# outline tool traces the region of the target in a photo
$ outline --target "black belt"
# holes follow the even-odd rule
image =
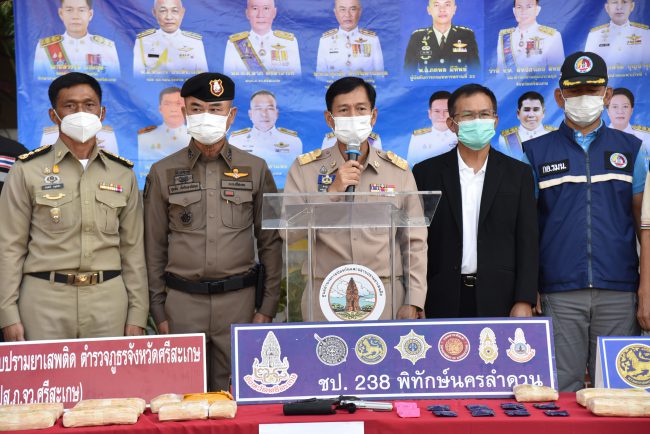
[[[183,279],[170,274],[166,274],[166,285],[170,288],[188,293],[210,295],[239,290],[244,288],[256,286],[258,273],[257,268],[253,268],[244,274],[229,277],[225,279],[214,281],[208,281],[194,282]]]
[[[116,270],[110,270],[108,271],[98,272],[76,273],[63,274],[54,272],[54,282],[77,286],[88,286],[93,285],[110,280],[120,275],[122,271]],[[41,279],[50,281],[51,272],[37,272],[28,274],[32,276]],[[100,274],[101,273],[102,278],[100,281]]]
[[[476,284],[477,279],[477,275],[475,274],[461,274],[461,283],[465,286],[470,287],[474,287]]]

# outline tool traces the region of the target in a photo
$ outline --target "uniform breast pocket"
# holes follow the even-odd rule
[[[111,234],[117,234],[119,230],[119,217],[122,210],[126,205],[126,198],[123,193],[100,190],[96,192],[96,223],[98,228],[102,233]]]
[[[61,233],[69,230],[75,225],[75,220],[80,218],[78,210],[74,210],[73,197],[73,192],[53,190],[56,193],[45,193],[41,191],[36,191],[35,198],[34,223],[40,226],[46,231],[52,233]]]
[[[202,191],[192,191],[187,193],[173,194],[169,196],[169,215],[170,227],[172,230],[181,231],[195,230],[204,227],[205,221],[205,215],[204,204],[202,200]]]
[[[252,191],[240,190],[227,190],[233,196],[227,195],[225,190],[221,190],[221,196],[222,200],[221,211],[223,224],[228,227],[235,228],[244,228],[250,226],[253,222],[253,198]]]

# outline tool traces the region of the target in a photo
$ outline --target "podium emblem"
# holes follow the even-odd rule
[[[297,374],[288,372],[289,368],[289,363],[287,357],[281,358],[281,347],[274,333],[270,330],[266,336],[262,345],[261,352],[261,361],[257,358],[254,359],[252,375],[245,375],[244,380],[250,388],[260,393],[267,394],[276,394],[284,392],[292,386],[298,378]]]
[[[379,276],[370,269],[360,265],[351,264],[339,267],[330,272],[321,285],[319,297],[321,310],[328,321],[373,320],[379,319],[384,309],[386,301],[385,289]]]
[[[642,388],[646,388],[650,387],[650,346],[641,343],[629,345],[621,349],[616,358],[616,367],[619,377],[632,387]]]

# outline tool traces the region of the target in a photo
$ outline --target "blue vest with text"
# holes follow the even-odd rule
[[[639,281],[635,226],[632,203],[634,166],[642,142],[635,137],[617,130],[602,126],[586,152],[574,139],[574,131],[563,122],[558,130],[525,142],[525,152],[536,175],[539,190],[538,203],[540,234],[540,292],[549,293],[591,288],[624,291],[637,291]]]

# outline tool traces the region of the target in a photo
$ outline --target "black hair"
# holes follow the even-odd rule
[[[93,0],[85,0],[90,10],[91,9],[93,8]],[[63,6],[64,0],[63,0],[60,1],[62,7]]]
[[[627,97],[630,102],[632,108],[634,108],[635,103],[635,99],[634,96],[630,90],[626,88],[615,88],[613,91],[612,97],[616,95],[622,95]]]
[[[530,92],[526,92],[519,97],[518,102],[518,110],[520,110],[524,101],[527,100],[539,100],[543,108],[545,107],[545,102],[543,97],[540,93],[533,91],[528,91]]]
[[[451,95],[448,101],[448,105],[449,115],[451,117],[455,116],[455,109],[456,101],[460,98],[464,97],[468,97],[479,93],[483,94],[489,97],[492,103],[493,109],[496,115],[497,109],[497,101],[495,96],[493,92],[488,88],[478,84],[473,83],[464,85],[455,90]]]
[[[78,85],[87,84],[94,90],[98,97],[101,104],[102,96],[102,91],[99,82],[91,76],[83,73],[75,72],[70,72],[55,79],[49,86],[48,93],[52,108],[55,108],[59,92],[63,89],[67,89]]]
[[[327,110],[331,112],[333,102],[336,96],[349,93],[362,86],[366,91],[369,100],[371,104],[371,109],[374,109],[376,100],[376,92],[373,86],[361,78],[355,77],[344,77],[331,84],[326,93],[326,102]]]
[[[451,93],[443,90],[444,91],[439,91],[435,92],[430,96],[429,101],[429,107],[431,107],[431,105],[434,101],[444,99],[449,99],[451,95]]]

